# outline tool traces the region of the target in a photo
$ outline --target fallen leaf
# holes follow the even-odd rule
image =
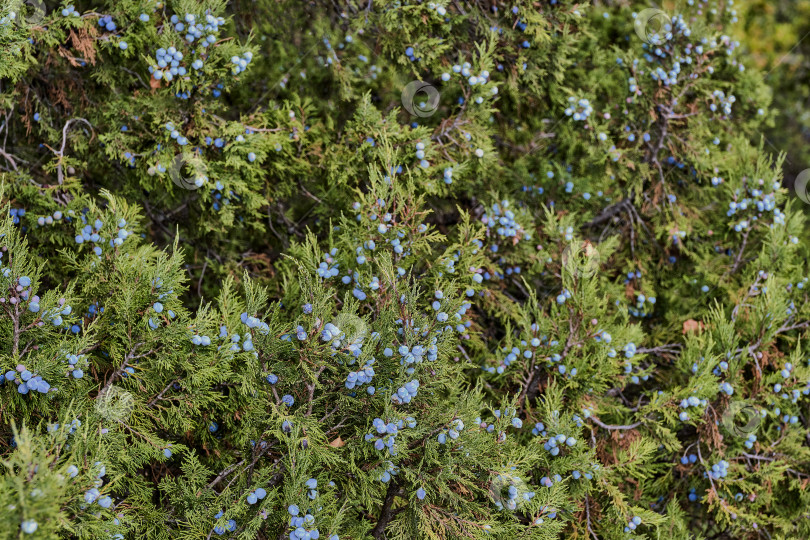
[[[702,322],[696,321],[693,319],[689,319],[683,323],[683,334],[687,334],[688,332],[695,331],[703,331],[704,325]]]
[[[337,438],[329,443],[329,446],[337,448],[342,447],[346,444],[339,435]]]

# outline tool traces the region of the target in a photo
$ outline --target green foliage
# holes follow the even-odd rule
[[[478,538],[807,538],[810,371],[807,251],[802,203],[780,184],[784,156],[774,156],[762,134],[772,117],[766,70],[726,36],[737,30],[756,37],[752,1],[740,26],[731,3],[686,2],[663,7],[673,35],[655,39],[640,2],[555,2],[212,0],[99,0],[70,4],[5,2],[0,13],[0,304],[0,538],[324,538],[388,540]]]

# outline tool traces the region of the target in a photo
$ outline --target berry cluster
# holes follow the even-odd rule
[[[221,536],[221,535],[225,534],[226,531],[231,532],[235,531],[237,527],[236,521],[232,519],[228,519],[225,527],[219,526],[215,526],[213,530],[214,533]],[[213,518],[218,519],[223,516],[223,512],[220,510]]]
[[[707,403],[707,400],[699,398],[695,396],[691,396],[688,398],[683,399],[680,403],[680,407],[683,409],[706,407]],[[679,419],[684,422],[688,421],[690,418],[688,411],[684,410],[679,413]]]
[[[463,422],[459,417],[450,422],[450,426],[446,429],[439,433],[437,439],[440,444],[444,445],[447,441],[447,437],[449,436],[451,440],[456,440],[460,436],[460,432],[464,429],[465,426]]]
[[[201,22],[197,22],[197,17],[193,14],[187,12],[181,21],[179,16],[175,14],[170,17],[170,21],[174,26],[175,31],[179,33],[186,32],[185,38],[188,43],[192,43],[196,40],[202,38],[203,34],[208,34],[205,38],[198,43],[201,48],[205,48],[216,43],[217,37],[221,26],[225,25],[225,20],[221,17],[215,17],[210,14],[205,14],[205,25]]]
[[[106,509],[110,508],[113,503],[113,499],[108,495],[102,495],[99,488],[103,486],[104,481],[102,479],[106,474],[106,467],[100,462],[94,462],[94,468],[96,471],[96,479],[94,482],[94,486],[85,492],[83,497],[84,501],[87,505],[98,504],[101,508]]]
[[[98,25],[103,28],[110,32],[114,32],[117,28],[117,27],[113,20],[112,16],[107,15],[99,17],[98,21]]]
[[[397,392],[390,397],[393,404],[400,405],[410,403],[413,398],[416,397],[419,386],[419,380],[413,380],[406,383],[396,391]]]
[[[718,108],[718,103],[724,115],[730,116],[733,103],[736,101],[736,97],[733,95],[726,96],[722,90],[716,90],[712,93],[712,97],[715,98],[715,102],[711,103],[709,107],[712,112],[716,112]]]
[[[323,254],[324,261],[321,262],[316,270],[319,277],[326,279],[333,277],[337,277],[339,274],[339,264],[335,262],[334,258],[338,253],[338,249],[334,248],[327,254]]]
[[[300,508],[295,504],[290,504],[287,509],[290,519],[288,525],[289,532],[287,537],[291,540],[316,540],[320,538],[320,532],[316,524],[316,519],[312,512],[312,508],[302,513]],[[318,483],[316,478],[311,478],[304,483],[308,490],[308,498],[313,501],[318,497],[317,486]],[[334,534],[329,537],[329,540],[338,540],[338,536]],[[334,485],[331,481],[329,485]]]
[[[69,5],[62,9],[60,14],[64,17],[78,17],[80,16],[79,11],[78,13],[73,5]]]
[[[727,476],[728,472],[729,463],[725,460],[720,460],[720,461],[712,465],[709,471],[705,474],[709,477],[715,480],[719,480],[723,479]]]
[[[684,465],[688,465],[696,463],[699,457],[695,454],[684,454],[680,459],[681,464]]]
[[[12,218],[13,225],[19,224],[22,217],[24,217],[26,213],[25,209],[21,208],[18,209],[14,208],[9,208],[9,214]]]
[[[159,48],[155,54],[157,69],[150,65],[149,72],[153,74],[154,79],[159,80],[163,79],[170,83],[176,75],[180,77],[187,75],[187,71],[185,66],[181,66],[180,63],[184,57],[183,53],[172,46],[166,48]]]
[[[261,487],[251,491],[246,498],[246,502],[251,505],[256,504],[259,500],[263,500],[267,494],[265,489],[261,488]]]
[[[399,471],[399,468],[389,461],[385,461],[383,464],[385,468],[379,477],[379,480],[384,483],[388,483],[391,479],[393,477],[397,475]]]
[[[71,376],[76,379],[82,378],[84,375],[84,370],[81,368],[87,369],[89,366],[89,362],[85,354],[81,354],[79,355],[67,353],[64,356],[67,363],[67,376]]]
[[[24,395],[29,393],[29,391],[37,391],[43,394],[48,393],[51,389],[51,385],[40,376],[35,374],[28,370],[25,366],[20,364],[16,367],[16,371],[10,370],[5,373],[4,377],[5,381],[14,382],[17,386],[18,393]]]
[[[62,211],[57,210],[48,216],[41,216],[37,218],[37,224],[40,226],[51,225],[63,219],[63,216],[69,223],[72,219],[68,216],[64,216]],[[69,211],[70,214],[73,214],[73,211]],[[22,214],[19,215],[24,215],[24,210]]]
[[[0,27],[4,26],[9,25],[14,21],[15,21],[17,15],[15,11],[11,11],[6,15],[0,17]]]
[[[240,316],[240,321],[244,324],[250,329],[257,329],[263,335],[268,335],[270,330],[269,326],[264,322],[253,316],[249,316],[245,311]],[[224,326],[220,328],[221,338]]]
[[[93,248],[93,251],[99,258],[103,252],[102,245],[106,243],[113,248],[122,246],[124,242],[134,232],[125,229],[127,223],[125,219],[121,218],[116,224],[116,228],[114,232],[114,238],[108,239],[100,235],[104,223],[101,219],[97,219],[91,224],[87,223],[86,215],[82,214],[81,219],[85,225],[75,237],[76,244],[82,244],[86,242],[96,244]]]
[[[488,235],[496,234],[499,237],[510,241],[510,243],[515,243],[520,240],[531,240],[531,235],[524,228],[521,224],[517,222],[515,213],[510,209],[510,202],[507,200],[503,200],[499,203],[492,203],[490,210],[484,213],[480,221],[488,227]],[[498,244],[493,244],[491,247],[492,252],[498,252]]]
[[[408,427],[412,428],[416,426],[416,421],[411,417],[407,417],[404,422],[402,419],[395,422],[386,422],[379,418],[375,418],[372,424],[378,434],[370,433],[365,434],[365,440],[373,443],[375,448],[380,451],[387,447],[391,456],[396,455],[396,451],[394,450],[395,438],[401,428],[402,430],[406,421]]]
[[[628,312],[635,317],[641,318],[646,317],[652,317],[655,303],[656,303],[656,297],[652,296],[648,297],[642,293],[638,293],[636,297],[636,302],[635,306],[628,306]]]
[[[637,516],[633,516],[629,521],[627,526],[625,527],[624,532],[628,532],[633,531],[640,525],[641,525],[642,521],[641,517]]]
[[[565,110],[565,115],[571,117],[576,121],[584,121],[588,119],[593,112],[593,108],[589,100],[584,98],[578,99],[572,96],[568,98],[569,105]]]
[[[239,74],[246,70],[247,66],[252,59],[252,54],[249,50],[240,57],[235,55],[231,58],[231,62],[233,65],[232,72],[235,76]]]
[[[560,450],[564,445],[570,448],[576,446],[577,440],[573,437],[562,434],[557,434],[556,436],[550,438],[544,443],[543,448],[552,456],[556,456],[560,454]]]
[[[744,444],[744,445],[748,450],[752,449],[754,444],[757,440],[757,436],[753,433],[749,433]]]
[[[729,383],[725,381],[719,383],[719,390],[729,396],[733,395],[734,391],[734,390],[733,386]]]
[[[345,385],[347,389],[353,389],[358,386],[365,384],[371,383],[375,373],[374,369],[372,365],[375,361],[372,357],[360,370],[349,372],[347,376]],[[369,386],[366,390],[371,395],[375,394],[375,389],[373,386]]]

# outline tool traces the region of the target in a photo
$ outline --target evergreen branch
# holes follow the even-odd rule
[[[128,363],[132,360],[144,357],[155,352],[155,350],[151,350],[146,353],[134,355],[138,348],[144,344],[144,342],[140,342],[135,344],[130,351],[126,354],[123,362],[120,367],[113,372],[102,389],[99,391],[99,395],[103,394],[115,381],[124,371],[128,365]]]
[[[393,509],[393,505],[395,497],[402,494],[401,486],[392,480],[390,483],[385,496],[378,520],[371,533],[375,540],[384,540],[385,536],[385,529],[398,512]]]

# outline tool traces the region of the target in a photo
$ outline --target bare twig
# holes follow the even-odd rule
[[[68,127],[75,122],[83,122],[92,130],[92,126],[89,121],[83,118],[74,118],[68,120],[65,124],[62,131],[62,143],[59,152],[53,151],[59,158],[57,165],[58,184],[63,185],[64,176],[62,168],[62,161],[64,157],[64,152],[66,144]]]
[[[611,425],[605,424],[596,418],[592,416],[588,418],[588,419],[598,426],[604,429],[609,430],[628,430],[633,429],[641,425],[644,423],[640,421],[629,425]]]

